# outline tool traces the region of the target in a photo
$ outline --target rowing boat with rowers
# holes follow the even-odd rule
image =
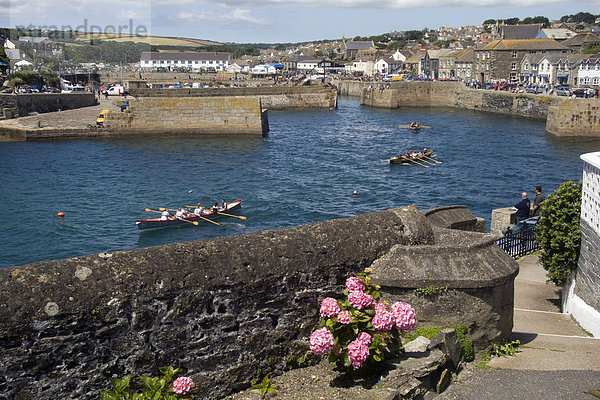
[[[409,163],[423,159],[427,159],[433,152],[433,150],[429,149],[423,153],[419,153],[413,157],[412,158],[409,154],[408,156],[402,155],[393,157],[389,159],[389,163],[392,164],[396,164]]]
[[[139,230],[157,229],[174,226],[183,225],[190,223],[195,225],[207,219],[210,223],[212,219],[221,215],[228,215],[223,213],[237,209],[241,207],[242,199],[239,199],[227,204],[225,209],[221,208],[215,211],[211,208],[204,209],[204,210],[201,216],[193,214],[187,217],[177,218],[179,217],[171,216],[165,220],[160,217],[145,219],[141,219],[136,221]],[[238,217],[242,219],[246,217]]]

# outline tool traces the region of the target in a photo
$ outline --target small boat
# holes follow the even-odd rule
[[[164,228],[167,227],[183,225],[187,225],[191,222],[201,222],[206,219],[210,220],[220,215],[220,213],[232,211],[241,207],[242,199],[239,199],[232,202],[228,203],[226,209],[219,209],[219,211],[212,211],[212,208],[205,209],[201,217],[196,215],[194,215],[184,218],[176,219],[173,215],[173,219],[161,220],[161,217],[137,220],[136,223],[140,231],[144,230]]]
[[[394,164],[411,163],[430,156],[433,152],[433,150],[429,149],[424,154],[419,152],[415,158],[411,158],[410,156],[396,156],[389,159],[390,164]]]

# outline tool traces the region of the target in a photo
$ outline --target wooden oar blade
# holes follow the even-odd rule
[[[233,217],[245,220],[248,218],[244,216],[239,216],[225,213],[221,212],[218,212],[218,214],[227,216],[232,217]]]

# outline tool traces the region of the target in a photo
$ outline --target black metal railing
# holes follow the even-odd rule
[[[535,234],[536,230],[534,225],[534,227],[523,229],[517,232],[509,231],[505,233],[505,236],[497,240],[496,244],[512,257],[519,257],[538,250],[540,249],[539,245],[535,242]]]

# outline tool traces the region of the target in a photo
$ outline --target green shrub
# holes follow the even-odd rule
[[[466,325],[451,325],[444,327],[419,327],[413,332],[405,334],[406,344],[420,336],[423,336],[431,340],[443,329],[448,327],[456,329],[458,339],[461,347],[461,354],[466,362],[474,361],[474,350],[473,345],[467,334],[468,331]]]
[[[547,272],[548,280],[559,286],[564,285],[569,275],[577,266],[580,249],[580,239],[581,235],[579,223],[581,208],[582,184],[580,180],[577,184],[572,181],[562,182],[559,188],[540,204],[540,219],[537,225],[536,241],[543,250],[540,256],[540,263]]]

